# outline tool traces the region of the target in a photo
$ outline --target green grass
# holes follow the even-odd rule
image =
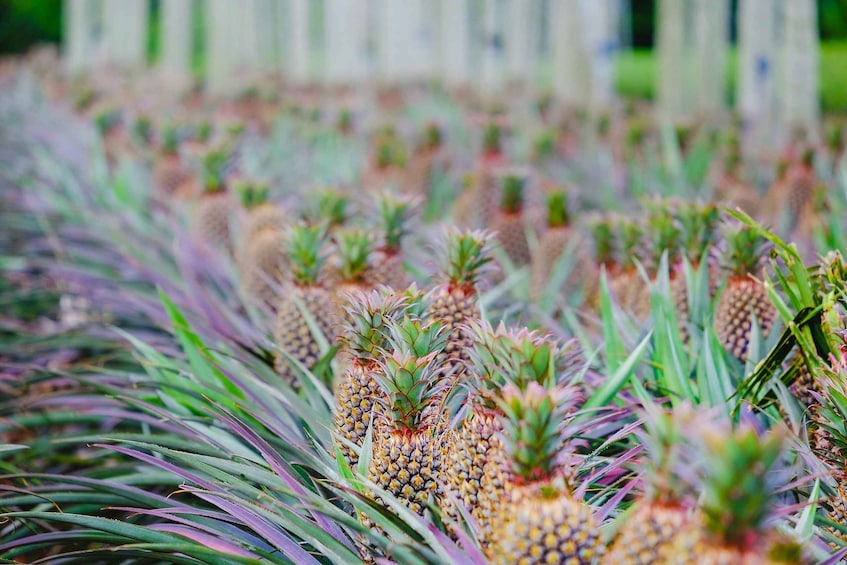
[[[828,113],[847,113],[847,42],[828,42],[821,45],[820,72],[822,110]],[[657,64],[653,52],[648,50],[638,50],[621,54],[616,71],[616,89],[625,96],[652,100],[657,79]],[[737,55],[734,49],[730,55],[728,68],[727,99],[731,102],[734,97],[737,72]]]

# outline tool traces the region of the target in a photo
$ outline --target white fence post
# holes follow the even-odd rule
[[[143,66],[146,62],[147,56],[149,10],[148,0],[103,0],[103,6],[104,56],[105,62],[127,67]]]
[[[324,5],[325,71],[324,77],[327,83],[335,85],[356,83],[366,78],[368,71],[368,63],[367,42],[368,38],[367,13],[365,3],[357,0],[326,0]]]
[[[63,24],[63,51],[66,67],[70,72],[77,72],[89,69],[94,61],[95,49],[94,27],[95,21],[95,0],[64,0],[63,10],[65,14]]]
[[[713,116],[721,112],[725,107],[726,72],[729,38],[729,0],[695,0],[694,11],[695,24],[694,28],[695,36],[696,69],[694,96],[698,112],[707,116]]]
[[[159,65],[166,73],[181,77],[189,75],[191,68],[191,52],[194,28],[192,20],[193,10],[193,0],[162,0],[160,7],[160,43],[161,47]]]
[[[440,6],[441,12],[440,54],[442,74],[445,84],[450,87],[462,87],[468,85],[470,65],[470,8],[468,0],[441,0]]]
[[[587,106],[588,98],[588,65],[582,26],[583,21],[579,0],[557,0],[551,4],[551,34],[553,57],[553,92],[556,98],[567,107],[576,108],[583,108]]]
[[[774,138],[776,78],[776,21],[775,4],[770,0],[740,0],[738,7],[739,51],[739,66],[738,87],[736,99],[737,109],[743,119],[744,129],[745,147],[755,153],[774,145]]]
[[[784,133],[790,136],[797,132],[802,132],[814,139],[817,135],[817,127],[819,116],[819,57],[818,53],[817,8],[814,0],[791,0],[784,3],[783,72],[781,110]]]

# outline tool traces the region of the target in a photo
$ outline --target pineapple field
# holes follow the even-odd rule
[[[805,114],[799,94],[786,107],[784,128],[697,106],[696,119],[674,114],[673,90],[660,83],[656,102],[622,99],[601,108],[567,103],[560,76],[546,89],[510,82],[491,89],[421,80],[315,82],[263,71],[247,79],[209,66],[203,88],[164,72],[114,63],[90,68],[85,49],[62,55],[42,47],[0,64],[0,563],[323,564],[835,564],[847,559],[847,139],[844,116]]]

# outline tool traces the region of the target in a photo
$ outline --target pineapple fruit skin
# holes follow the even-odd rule
[[[602,560],[603,565],[650,565],[663,562],[666,554],[674,543],[679,532],[691,522],[691,514],[689,510],[677,505],[665,505],[646,500],[641,502],[624,524]]]
[[[438,491],[438,483],[442,469],[443,451],[439,443],[439,431],[430,426],[414,431],[389,429],[382,421],[375,425],[375,431],[372,457],[368,471],[368,478],[403,502],[413,511],[422,515],[427,502],[436,498]],[[369,527],[375,527],[367,516],[363,516],[364,523]]]
[[[446,374],[458,375],[463,373],[470,362],[469,352],[473,342],[472,338],[464,327],[468,322],[479,319],[481,314],[478,305],[476,292],[472,290],[439,286],[432,295],[428,313],[431,319],[442,325],[447,336],[447,344],[442,354],[449,369]]]
[[[564,494],[553,497],[540,496],[537,484],[510,488],[507,501],[501,504],[494,530],[490,557],[495,564],[526,564],[569,563],[579,565],[595,563],[602,551],[599,527],[589,506]]]
[[[312,369],[321,357],[320,347],[312,334],[305,318],[294,300],[286,294],[279,302],[277,308],[277,320],[275,330],[275,341],[277,345],[298,360],[307,368]],[[337,310],[332,295],[321,286],[303,287],[292,286],[288,291],[296,293],[306,309],[311,315],[318,327],[332,344],[336,328],[335,317]],[[275,367],[278,373],[292,383],[296,381],[296,371],[281,354],[276,354]]]
[[[401,290],[407,288],[410,283],[410,279],[404,268],[403,261],[403,257],[401,253],[395,253],[389,254],[380,252],[376,252],[373,256],[373,263],[365,273],[365,280],[367,284],[373,287],[384,285],[396,290]]]
[[[244,248],[248,248],[254,239],[267,230],[276,231],[283,231],[289,222],[288,216],[284,210],[274,203],[269,202],[265,202],[248,211],[241,237]]]
[[[572,228],[565,226],[548,228],[540,237],[537,246],[532,254],[530,266],[530,300],[537,301],[542,297],[556,264],[574,235]],[[580,253],[573,271],[569,276],[562,290],[566,296],[578,290],[580,279],[595,279],[595,272],[593,266],[588,258]]]
[[[490,411],[473,411],[470,417],[463,421],[460,427],[450,438],[447,454],[447,464],[445,482],[448,495],[443,498],[443,511],[454,519],[457,515],[449,496],[453,496],[471,512],[478,506],[478,496],[490,447],[500,441],[495,436],[502,428],[495,414]]]
[[[167,197],[175,195],[180,187],[191,180],[191,176],[182,166],[178,156],[174,155],[165,155],[156,162],[153,172],[153,179],[154,185],[158,191],[162,196]]]
[[[224,192],[203,195],[199,201],[194,211],[194,222],[198,236],[204,241],[218,247],[224,248],[231,253],[233,248],[230,226],[231,215],[234,207],[234,203],[230,195]]]
[[[339,436],[361,448],[374,414],[374,408],[378,401],[384,394],[373,373],[380,370],[375,364],[366,365],[354,362],[350,364],[335,387],[336,413],[334,418],[335,428]],[[347,445],[339,441],[338,446],[351,468],[355,468],[358,462],[358,454]]]
[[[529,264],[532,258],[526,235],[522,213],[508,213],[498,212],[493,218],[488,228],[497,233],[497,239],[503,249],[511,262],[516,266],[521,266]]]
[[[735,277],[730,279],[728,284],[720,298],[715,311],[715,327],[721,344],[733,355],[743,361],[746,360],[751,336],[753,313],[759,322],[763,336],[767,336],[777,314],[775,308],[769,298],[765,287],[750,277]]]
[[[288,264],[283,245],[284,236],[282,232],[275,230],[265,230],[252,238],[246,246],[240,266],[242,272],[241,277],[247,295],[266,305],[271,308],[275,307],[279,299],[276,290],[269,281],[280,281]]]
[[[776,534],[766,535],[756,543],[746,547],[725,546],[712,543],[704,534],[701,526],[696,525],[696,519],[691,526],[677,532],[676,541],[671,545],[663,558],[656,562],[663,565],[809,565],[815,561],[802,553],[798,559],[795,555],[790,558],[780,558],[780,547],[796,546],[795,542],[783,538]]]

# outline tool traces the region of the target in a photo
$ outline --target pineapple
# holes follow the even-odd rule
[[[670,214],[673,203],[668,200],[661,199],[652,203],[653,209],[651,209],[647,220],[650,232],[648,242],[649,250],[645,258],[645,268],[651,281],[655,282],[663,254],[668,253],[669,277],[671,281],[676,278],[676,272],[671,268],[679,262],[680,250],[680,231],[676,219]],[[641,285],[632,305],[636,318],[643,321],[650,315],[651,308],[650,285]]]
[[[328,187],[320,190],[313,194],[312,204],[307,211],[306,218],[313,223],[325,223],[330,231],[346,224],[350,216],[350,197],[340,189]]]
[[[287,281],[286,292],[281,296],[277,305],[277,317],[274,336],[277,346],[311,370],[321,358],[321,347],[312,332],[306,317],[306,312],[330,343],[334,341],[336,307],[332,295],[320,282],[319,274],[326,259],[321,252],[325,241],[326,229],[321,226],[294,225],[287,232],[287,253],[291,268],[291,280]],[[278,352],[275,359],[275,367],[282,376],[294,384],[297,373],[286,357]]]
[[[347,440],[339,443],[339,447],[351,468],[355,469],[358,461],[358,453],[350,445],[361,447],[371,422],[373,409],[378,398],[382,398],[382,390],[375,375],[383,370],[378,360],[388,344],[389,324],[391,320],[398,321],[407,308],[406,297],[375,290],[368,293],[355,291],[349,299],[346,314],[346,321],[340,335],[340,339],[350,360],[345,371],[337,382],[335,388],[336,409],[334,420],[337,437]]]
[[[659,563],[668,564],[689,564],[695,555],[697,564],[738,564],[742,565],[790,563],[810,563],[798,542],[781,533],[767,523],[772,510],[775,485],[769,483],[769,474],[781,456],[784,442],[782,431],[774,430],[760,436],[752,426],[742,424],[738,429],[726,432],[709,430],[702,434],[703,488],[699,508],[690,524],[676,532],[676,540]]]
[[[684,407],[675,413],[664,413],[659,408],[647,405],[644,420],[644,429],[640,440],[646,451],[646,459],[643,463],[643,477],[648,487],[645,495],[634,503],[603,558],[603,563],[610,565],[649,565],[661,562],[674,543],[678,531],[691,526],[696,494],[690,480],[683,478],[692,474],[699,462],[692,455],[691,445],[685,441],[691,429],[698,430],[695,414],[690,407]]]
[[[338,310],[336,318],[339,322],[343,319],[346,306],[345,294],[355,290],[367,290],[373,287],[369,281],[370,260],[374,247],[374,240],[370,233],[359,229],[357,228],[337,228],[333,235],[335,246],[335,256],[336,262],[332,275],[327,282],[327,287],[333,288],[334,296],[334,301]]]
[[[571,391],[557,386],[551,390],[536,382],[530,382],[523,391],[513,384],[505,386],[499,405],[504,415],[502,436],[506,464],[501,470],[502,490],[497,498],[497,510],[492,522],[493,532],[487,554],[493,563],[511,564],[560,563],[591,564],[602,554],[599,525],[590,506],[575,497],[566,475],[567,470],[561,460],[566,440],[561,433],[571,407],[568,401]]]
[[[771,327],[777,316],[777,312],[768,295],[764,285],[753,277],[763,272],[762,258],[766,255],[768,243],[760,233],[750,227],[740,227],[728,234],[727,239],[728,248],[725,261],[729,274],[726,285],[718,301],[715,312],[715,327],[719,340],[728,352],[742,361],[746,360],[751,336],[754,316],[759,323],[763,336],[767,336]]]
[[[246,211],[246,215],[240,235],[240,250],[249,253],[249,249],[254,239],[264,231],[284,231],[289,222],[288,216],[280,206],[268,200],[269,187],[263,183],[258,183],[245,180],[240,180],[234,187],[240,198],[242,206]]]
[[[546,229],[542,234],[532,254],[530,277],[530,297],[535,303],[544,295],[554,268],[570,242],[574,236],[570,221],[570,211],[568,206],[566,193],[560,190],[550,192],[547,196],[547,214]],[[589,271],[590,267],[583,259],[575,269],[575,274],[585,276]],[[569,285],[564,292],[569,293],[573,291],[573,285]],[[570,277],[572,281],[576,278]]]
[[[241,271],[241,280],[246,294],[270,309],[274,311],[279,300],[276,286],[282,284],[283,276],[288,266],[288,259],[286,255],[284,242],[285,234],[282,230],[273,230],[269,229],[260,232],[253,237],[239,261],[239,267]]]
[[[495,233],[500,245],[512,263],[516,266],[522,266],[530,263],[531,255],[525,229],[524,206],[525,192],[527,181],[526,175],[518,172],[508,172],[501,177],[502,186],[500,207],[488,227]]]
[[[444,362],[455,379],[463,374],[469,359],[469,351],[473,342],[466,327],[469,322],[480,319],[480,312],[478,304],[477,284],[483,269],[491,260],[486,240],[490,237],[488,233],[480,231],[463,231],[448,229],[445,235],[445,240],[441,259],[440,282],[429,294],[428,316],[435,323],[443,326],[447,337],[447,344],[444,350]]]
[[[440,165],[444,158],[443,143],[443,134],[438,124],[431,122],[426,125],[423,140],[417,148],[410,163],[409,180],[409,188],[412,193],[426,197],[429,193],[432,182],[434,170]]]
[[[153,179],[154,187],[163,198],[167,198],[175,194],[181,186],[185,186],[190,182],[191,178],[187,170],[183,167],[178,154],[179,142],[179,134],[175,126],[171,125],[163,129],[159,156],[156,160],[153,171]]]
[[[204,156],[202,162],[202,177],[203,193],[195,208],[193,217],[196,233],[205,242],[232,252],[232,244],[230,224],[234,203],[224,184],[224,170],[230,153],[224,148],[209,150]]]
[[[374,374],[382,392],[375,415],[372,457],[368,470],[368,479],[394,496],[416,513],[422,515],[427,503],[436,501],[444,456],[439,421],[434,411],[428,409],[437,398],[441,384],[439,377],[440,369],[435,362],[445,341],[437,325],[406,317],[401,323],[391,325],[391,351],[383,351],[382,371]],[[365,524],[373,528],[367,517],[363,517]]]
[[[373,263],[367,274],[369,282],[374,285],[383,284],[395,289],[401,289],[407,287],[410,281],[403,265],[403,257],[401,245],[402,239],[407,233],[407,226],[413,210],[414,201],[408,198],[395,196],[389,193],[383,193],[378,200],[380,222],[383,234],[382,244],[375,254]]]
[[[363,173],[362,184],[367,190],[379,192],[389,190],[405,189],[406,179],[406,169],[409,159],[407,150],[403,141],[392,129],[388,132],[383,132],[377,135],[375,154],[371,163]]]
[[[649,294],[645,292],[646,285],[637,268],[635,261],[641,253],[645,242],[643,225],[636,219],[624,217],[612,218],[613,263],[606,265],[610,293],[615,297],[622,309],[629,311],[635,311],[639,314],[644,312],[644,300]]]

